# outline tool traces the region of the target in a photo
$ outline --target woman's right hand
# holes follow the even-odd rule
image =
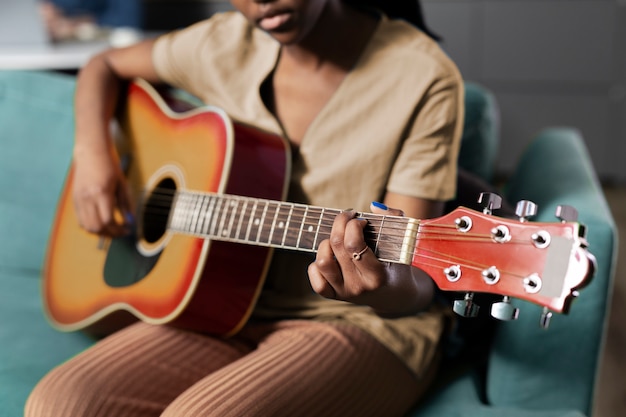
[[[109,137],[110,123],[114,116],[124,81],[140,78],[153,83],[161,82],[152,63],[152,48],[155,40],[151,39],[126,48],[111,48],[92,57],[80,71],[77,80],[75,100],[76,128],[75,136],[73,198],[80,226],[89,232],[106,236],[119,236],[129,233],[131,224],[133,209],[128,188],[118,156]]]
[[[105,236],[116,237],[124,235],[129,232],[132,220],[132,209],[130,193],[116,152],[106,147],[95,149],[91,148],[76,150],[73,165],[74,170],[73,183],[73,199],[80,226],[88,232]]]

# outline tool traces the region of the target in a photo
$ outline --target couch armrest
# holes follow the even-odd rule
[[[579,211],[579,221],[588,227],[589,250],[596,256],[598,266],[592,282],[582,290],[579,298],[573,304],[569,315],[556,315],[547,331],[539,328],[540,307],[524,302],[516,302],[521,311],[519,320],[499,326],[490,355],[486,389],[489,402],[497,406],[516,407],[530,409],[553,410],[559,408],[574,409],[586,414],[591,412],[598,362],[604,338],[611,283],[616,262],[617,234],[613,218],[594,170],[582,137],[577,130],[568,128],[551,128],[543,131],[529,145],[506,189],[506,195],[510,202],[526,198],[539,205],[539,213],[534,220],[547,222],[556,220],[554,214],[557,206],[563,204],[574,206]]]

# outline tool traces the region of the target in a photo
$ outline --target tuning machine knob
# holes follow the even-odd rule
[[[542,312],[540,320],[540,327],[543,329],[548,329],[553,313],[546,307],[545,307]]]
[[[536,215],[538,210],[537,206],[534,202],[527,200],[522,200],[517,203],[515,212],[521,222],[527,222],[528,218],[532,217]]]
[[[491,308],[491,313],[492,317],[502,321],[507,321],[516,320],[519,315],[519,309],[514,307],[511,303],[509,296],[505,296],[502,301],[494,303]]]
[[[578,211],[574,207],[567,205],[559,205],[556,210],[555,214],[557,218],[563,222],[576,222],[578,219]]]
[[[474,294],[472,293],[466,293],[463,300],[455,300],[453,307],[453,311],[460,316],[472,318],[477,316],[480,308],[473,300]]]
[[[488,215],[492,214],[493,210],[500,209],[502,204],[502,197],[494,193],[486,192],[482,192],[479,197],[478,202],[483,208],[483,213]]]

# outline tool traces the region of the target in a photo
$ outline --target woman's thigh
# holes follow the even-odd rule
[[[84,417],[105,416],[128,417],[158,416],[180,394],[208,374],[245,355],[251,349],[233,340],[225,341],[175,329],[167,326],[154,326],[142,323],[138,323],[108,337],[89,349],[53,370],[41,380],[28,399],[25,413],[26,417],[45,416]]]
[[[164,416],[173,417],[218,416],[222,417],[323,416],[401,416],[415,402],[420,391],[419,385],[413,375],[398,358],[369,335],[357,328],[345,325],[334,325],[303,321],[290,321],[270,325],[248,326],[240,336],[258,342],[257,348],[249,354],[204,378],[178,397],[165,411]]]

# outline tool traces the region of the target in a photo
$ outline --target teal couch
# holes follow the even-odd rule
[[[540,210],[535,220],[552,221],[557,204],[571,204],[580,211],[580,220],[588,226],[590,249],[598,259],[598,271],[592,284],[583,290],[570,315],[554,317],[549,331],[538,329],[540,308],[520,301],[520,320],[497,326],[492,346],[479,362],[470,360],[458,371],[441,377],[424,402],[409,415],[413,417],[448,416],[590,416],[598,362],[604,337],[607,303],[615,260],[616,234],[612,218],[579,133],[566,128],[545,130],[532,141],[503,192],[510,200],[529,199],[539,204]],[[91,345],[94,341],[82,333],[60,333],[51,328],[43,315],[40,298],[40,272],[51,224],[72,151],[73,121],[72,111],[74,80],[69,76],[48,73],[0,71],[0,182],[4,191],[0,201],[0,417],[19,417],[30,390],[49,369]],[[468,82],[466,95],[467,111],[461,165],[486,180],[492,179],[494,162],[497,152],[497,107],[492,95],[479,86]]]

